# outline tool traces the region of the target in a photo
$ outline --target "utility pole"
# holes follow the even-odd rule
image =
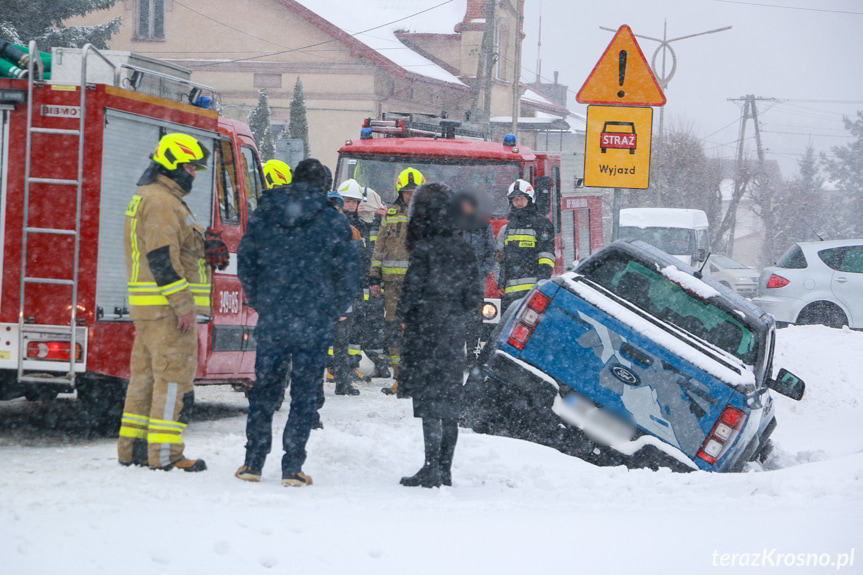
[[[511,133],[517,136],[518,126],[518,120],[520,113],[520,83],[521,61],[522,35],[523,5],[525,0],[515,0],[516,10],[515,45],[513,77],[512,94],[513,101],[512,106],[512,128]]]
[[[733,256],[734,242],[736,227],[736,210],[742,195],[742,179],[744,159],[744,147],[747,122],[752,119],[755,133],[757,154],[759,162],[759,173],[762,177],[766,175],[764,152],[762,144],[760,127],[758,119],[757,101],[772,101],[776,99],[757,97],[753,95],[747,95],[740,98],[729,98],[730,102],[743,102],[737,148],[734,183],[734,190],[728,213],[726,213],[725,218],[731,218],[729,229],[729,238],[727,251],[729,256]]]
[[[730,30],[733,26],[729,26],[670,39],[667,39],[667,21],[664,21],[663,37],[660,39],[639,34],[635,34],[636,37],[658,42],[659,45],[653,55],[651,62],[651,66],[663,92],[667,90],[670,82],[676,71],[677,65],[677,57],[671,43],[699,36]],[[664,159],[662,155],[664,139],[664,115],[665,105],[659,111],[659,136],[657,144],[657,156],[659,160],[655,168],[656,206],[660,208],[662,204],[661,193],[661,177]],[[661,74],[657,70],[657,60],[661,50],[662,57]],[[667,53],[671,58],[671,70],[666,73],[666,61]],[[618,30],[601,26],[600,29],[613,32]]]
[[[488,0],[485,11],[485,20],[484,27],[477,64],[477,72],[474,84],[472,88],[472,121],[482,121],[487,120],[490,113],[491,91],[491,84],[493,72],[494,58],[495,12],[496,0]],[[483,92],[483,102],[481,108],[480,97]]]

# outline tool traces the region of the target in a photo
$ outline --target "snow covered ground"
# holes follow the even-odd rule
[[[784,553],[828,554],[831,562],[863,543],[863,380],[863,333],[816,327],[792,327],[778,332],[776,367],[785,367],[807,381],[807,396],[799,403],[779,397],[776,453],[767,466],[732,475],[598,468],[550,449],[520,441],[462,432],[454,469],[455,487],[432,490],[400,488],[398,477],[415,472],[421,462],[421,431],[406,402],[379,394],[382,381],[363,385],[360,398],[333,397],[331,387],[323,414],[325,430],[313,432],[306,471],[314,477],[314,487],[292,490],[280,486],[279,453],[272,455],[261,484],[245,484],[231,476],[243,458],[245,398],[227,388],[198,389],[200,416],[187,433],[188,454],[205,458],[210,470],[197,475],[123,468],[115,464],[113,439],[84,437],[70,422],[77,408],[72,400],[39,405],[17,400],[0,404],[0,574],[282,573],[289,574],[681,573],[755,571],[759,569],[726,567],[733,553],[750,553],[774,563]],[[863,547],[842,572],[863,572]],[[837,567],[785,567],[799,573],[835,572]],[[276,415],[281,428],[287,413]]]

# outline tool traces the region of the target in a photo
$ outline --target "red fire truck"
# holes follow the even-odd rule
[[[386,203],[395,201],[394,184],[398,173],[408,165],[420,170],[428,181],[445,182],[455,190],[475,194],[486,206],[492,217],[491,222],[495,237],[506,222],[509,207],[507,192],[509,185],[519,177],[529,181],[537,192],[537,208],[554,223],[556,234],[555,240],[556,274],[560,273],[578,257],[583,257],[603,246],[601,198],[597,196],[572,198],[565,198],[561,188],[560,156],[556,154],[536,153],[528,148],[518,145],[514,136],[507,135],[502,143],[486,141],[482,129],[455,121],[418,115],[392,114],[380,120],[367,119],[362,127],[360,141],[348,140],[340,150],[336,178],[337,182],[352,178],[378,192]],[[501,293],[491,273],[486,280],[484,315],[485,324],[499,323]]]
[[[254,139],[247,125],[220,117],[213,107],[219,100],[214,89],[188,81],[188,70],[126,53],[102,53],[90,47],[55,54],[51,81],[42,80],[37,49],[31,42],[28,80],[0,80],[0,153],[2,157],[0,216],[2,287],[0,298],[0,400],[23,395],[36,401],[76,390],[91,412],[117,408],[124,394],[134,330],[128,314],[123,243],[124,210],[161,136],[174,131],[193,135],[212,151],[210,170],[200,172],[187,201],[199,224],[219,230],[231,253],[230,267],[214,274],[212,294],[213,319],[198,318],[199,355],[197,384],[245,383],[254,377],[254,346],[250,333],[257,317],[244,305],[241,286],[236,274],[236,252],[248,217],[264,187]]]

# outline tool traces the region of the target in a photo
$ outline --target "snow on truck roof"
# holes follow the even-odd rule
[[[462,21],[466,8],[466,0],[456,0],[427,13],[415,15],[422,7],[412,0],[364,0],[360,2],[345,2],[341,0],[293,0],[298,4],[313,12],[397,66],[413,74],[448,83],[465,86],[460,79],[442,67],[408,47],[395,35],[399,31],[448,34],[453,33],[455,24]],[[381,22],[394,22],[379,28]]]
[[[656,227],[679,228],[705,228],[709,226],[706,214],[702,210],[663,208],[629,208],[620,210],[620,225],[641,228]]]

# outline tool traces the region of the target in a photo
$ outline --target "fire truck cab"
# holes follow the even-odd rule
[[[253,136],[247,125],[218,116],[218,94],[214,89],[188,81],[189,70],[127,53],[98,52],[89,45],[80,50],[54,49],[51,81],[38,66],[39,52],[31,42],[27,80],[0,79],[0,153],[2,157],[0,216],[2,291],[0,298],[0,398],[52,399],[59,393],[75,391],[93,411],[116,410],[124,394],[134,333],[127,306],[127,283],[123,246],[124,214],[137,182],[161,136],[174,131],[193,135],[212,151],[209,169],[198,174],[191,193],[185,199],[200,226],[218,230],[231,252],[229,268],[213,273],[212,318],[199,317],[197,329],[199,357],[196,384],[241,384],[254,378],[254,340],[250,335],[257,318],[253,311],[243,305],[244,297],[237,275],[236,252],[249,216],[265,186]]]
[[[509,185],[518,178],[530,181],[537,193],[537,208],[555,225],[555,274],[561,274],[576,256],[579,243],[578,230],[586,230],[580,244],[584,257],[602,245],[601,202],[599,198],[580,198],[580,203],[566,200],[561,192],[560,155],[537,153],[526,147],[518,145],[514,136],[507,136],[503,143],[487,141],[482,130],[455,121],[416,115],[392,114],[381,120],[367,119],[363,125],[359,140],[348,140],[340,150],[336,176],[337,183],[352,178],[376,191],[388,205],[396,199],[394,187],[398,172],[409,166],[420,170],[428,182],[444,182],[457,191],[474,194],[491,217],[490,221],[495,238],[507,220],[509,205],[507,194]],[[493,273],[488,275],[485,285],[484,321],[489,330],[500,321],[501,295]],[[581,227],[578,212],[590,215],[591,220]]]

